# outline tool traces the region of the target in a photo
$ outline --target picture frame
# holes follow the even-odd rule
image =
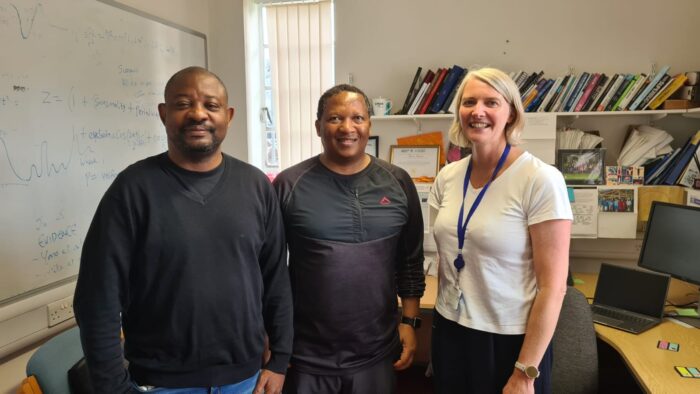
[[[373,156],[378,158],[379,156],[379,136],[370,136],[369,135],[367,144],[365,148],[365,153],[366,153]]]
[[[570,185],[605,185],[605,168],[604,163],[605,149],[561,149],[557,151],[556,161],[557,167],[562,173],[566,183]]]
[[[390,163],[400,167],[407,171],[413,180],[431,181],[436,177],[439,169],[440,157],[440,145],[390,145]]]

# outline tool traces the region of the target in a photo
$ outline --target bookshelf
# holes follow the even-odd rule
[[[630,111],[551,112],[525,112],[526,125],[529,119],[549,116],[555,119],[555,125],[550,134],[536,136],[536,140],[555,138],[557,129],[564,127],[572,127],[584,130],[599,130],[601,135],[604,139],[603,147],[607,149],[606,158],[606,165],[614,165],[627,133],[628,126],[636,124],[649,124],[666,130],[673,136],[675,145],[682,145],[700,126],[700,108],[686,109]],[[373,134],[380,136],[380,157],[384,159],[389,157],[382,154],[400,136],[438,130],[443,131],[445,145],[447,141],[447,133],[455,114],[424,114],[422,115],[396,115],[376,116],[372,117],[373,125]],[[529,131],[527,125],[522,137],[527,141],[529,137]],[[552,145],[552,157],[556,154]]]

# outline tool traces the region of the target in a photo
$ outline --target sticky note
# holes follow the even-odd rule
[[[669,351],[673,351],[678,352],[679,350],[679,344],[677,343],[669,343],[668,345],[668,349]]]
[[[685,368],[694,376],[692,377],[699,378],[700,376],[700,370],[696,369],[698,368],[690,367]]]
[[[693,377],[693,375],[684,367],[680,366],[676,366],[674,367],[677,372],[678,373],[683,377]]]
[[[664,350],[668,348],[668,343],[667,341],[659,340],[657,344],[657,348],[661,349],[665,349]]]
[[[676,308],[676,311],[679,316],[694,317],[698,317],[697,309],[693,308]]]

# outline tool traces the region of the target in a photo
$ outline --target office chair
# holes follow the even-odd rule
[[[589,303],[583,294],[572,286],[568,285],[561,312],[553,338],[553,353],[552,392],[556,394],[561,393],[571,394],[598,393],[598,360],[596,336]]]
[[[55,336],[39,347],[29,360],[27,364],[26,373],[28,377],[20,387],[20,393],[35,394],[71,394],[68,378],[68,370],[84,356],[80,340],[79,329],[75,326]]]

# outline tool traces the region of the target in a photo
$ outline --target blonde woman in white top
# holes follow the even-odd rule
[[[434,232],[440,258],[439,271],[439,287],[433,331],[432,356],[437,393],[497,392],[510,393],[549,393],[552,358],[550,344],[566,290],[569,244],[572,214],[564,181],[558,170],[516,146],[523,126],[523,107],[516,84],[501,70],[485,68],[469,73],[460,87],[450,139],[454,144],[471,148],[471,155],[444,168],[437,177],[429,199],[430,206],[437,210]]]

